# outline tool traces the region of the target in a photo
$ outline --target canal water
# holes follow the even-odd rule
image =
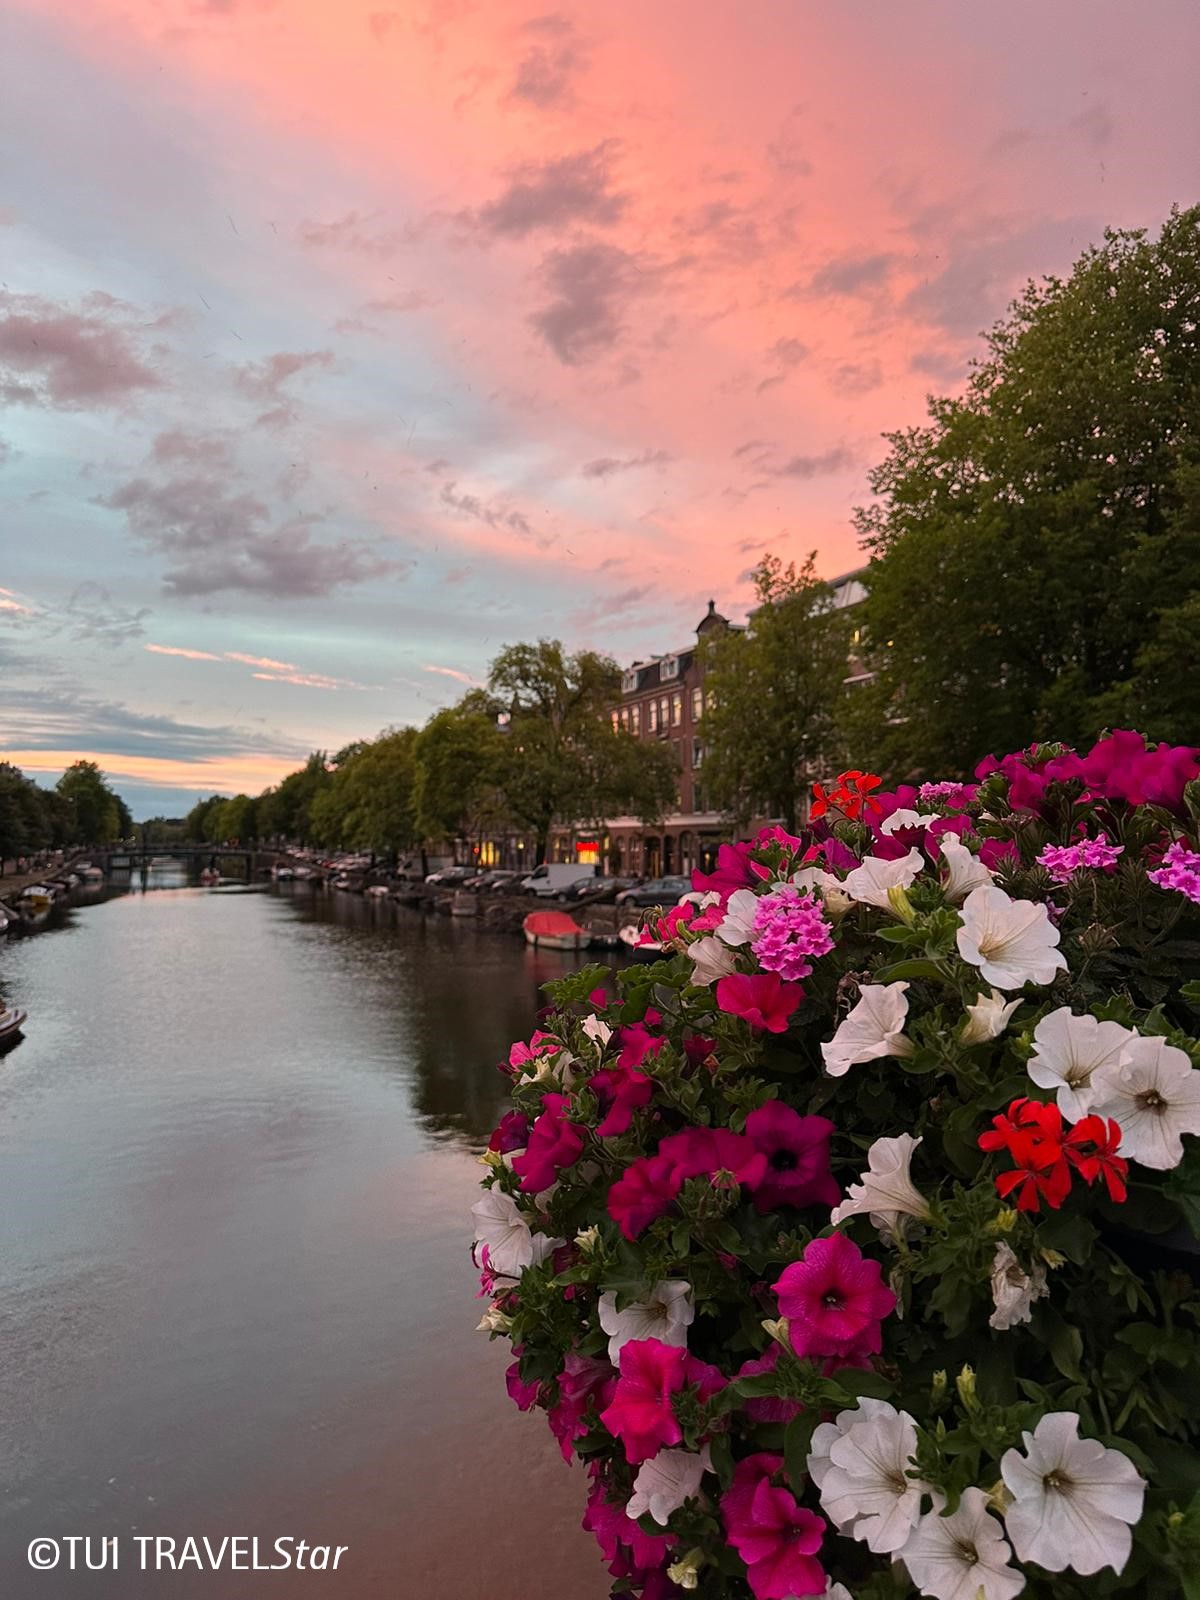
[[[467,1246],[480,1152],[504,1100],[496,1063],[534,1024],[541,982],[571,969],[577,958],[527,949],[514,939],[336,894],[205,892],[178,883],[68,911],[61,926],[0,948],[0,998],[29,1010],[26,1040],[0,1060],[0,1595],[42,1597],[375,1600],[595,1600],[608,1593],[593,1541],[578,1529],[585,1487],[581,1468],[564,1466],[540,1415],[519,1415],[503,1391],[504,1346],[472,1331],[481,1309]],[[336,1573],[140,1573],[134,1535],[258,1536],[264,1552],[278,1536],[348,1548]],[[119,1573],[33,1572],[25,1554],[34,1538],[118,1535]]]

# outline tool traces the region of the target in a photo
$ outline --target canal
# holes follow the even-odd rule
[[[586,1485],[580,1467],[565,1468],[540,1416],[521,1416],[504,1394],[505,1346],[473,1331],[480,1309],[467,1245],[480,1150],[503,1103],[504,1082],[494,1065],[534,1024],[541,982],[570,969],[577,958],[528,950],[514,939],[336,894],[211,892],[167,884],[69,911],[59,927],[0,948],[0,997],[29,1011],[26,1040],[0,1061],[0,1585],[6,1599],[152,1596],[345,1600],[596,1600],[608,1591],[592,1539],[577,1529]],[[134,1535],[293,1538],[348,1548],[336,1573],[139,1573]],[[25,1551],[35,1537],[120,1536],[120,1573],[32,1572]]]

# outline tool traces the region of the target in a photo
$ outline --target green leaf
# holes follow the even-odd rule
[[[873,974],[874,982],[886,983],[902,979],[945,979],[945,974],[935,961],[925,958],[911,958],[880,968]]]
[[[787,1425],[784,1440],[784,1458],[787,1474],[794,1491],[799,1494],[808,1480],[807,1459],[813,1432],[819,1418],[816,1410],[806,1409]]]

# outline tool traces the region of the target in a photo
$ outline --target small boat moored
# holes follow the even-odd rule
[[[27,1017],[27,1013],[23,1010],[16,1008],[0,1009],[0,1052],[20,1039],[22,1027]]]
[[[588,948],[591,942],[591,932],[580,925],[568,914],[560,911],[535,911],[524,918],[523,931],[527,943],[535,947],[576,951]]]

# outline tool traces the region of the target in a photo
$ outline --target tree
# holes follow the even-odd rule
[[[754,815],[779,816],[790,830],[796,826],[799,799],[816,773],[825,771],[837,748],[839,714],[847,668],[849,625],[845,613],[834,608],[832,591],[815,573],[815,554],[800,569],[767,555],[754,573],[757,606],[745,631],[720,634],[709,642],[706,685],[713,698],[705,717],[705,786],[715,802],[744,825]]]
[[[677,773],[673,757],[662,747],[639,741],[612,728],[611,711],[620,694],[620,670],[612,659],[588,650],[567,656],[558,640],[506,647],[490,666],[489,689],[509,713],[499,782],[514,820],[535,833],[537,862],[544,860],[553,823],[598,822],[616,812],[632,812],[648,822],[656,819],[675,797]]]
[[[49,842],[50,834],[46,803],[50,797],[9,762],[0,762],[0,873],[5,859],[40,847]]]
[[[70,805],[73,815],[73,840],[78,843],[99,844],[111,843],[120,836],[122,820],[117,797],[109,787],[101,770],[95,762],[80,759],[67,768],[56,786],[57,793]]]
[[[961,399],[931,399],[929,424],[890,435],[890,454],[870,477],[876,503],[855,513],[859,532],[871,556],[863,622],[877,679],[858,699],[852,718],[858,751],[897,775],[962,775],[982,751],[1017,749],[1040,737],[1085,742],[1111,721],[1131,721],[1152,737],[1193,738],[1200,723],[1200,679],[1192,669],[1200,582],[1200,207],[1172,214],[1157,240],[1139,232],[1112,232],[1080,258],[1069,278],[1031,283],[989,335]]]
[[[265,791],[259,798],[258,833],[264,838],[277,836],[302,843],[311,837],[311,809],[318,794],[331,783],[332,777],[325,751],[316,751],[309,756],[304,766],[286,777],[276,788]]]
[[[457,705],[435,713],[418,735],[414,744],[415,772],[413,799],[417,829],[424,838],[466,840],[473,834],[503,822],[506,810],[500,784],[504,737],[497,726],[496,711],[477,690]]]
[[[420,842],[416,813],[416,746],[420,736],[414,728],[387,730],[372,742],[360,742],[339,754],[338,768],[330,785],[319,792],[311,808],[311,820],[315,841],[329,848],[346,847],[394,855]]]

